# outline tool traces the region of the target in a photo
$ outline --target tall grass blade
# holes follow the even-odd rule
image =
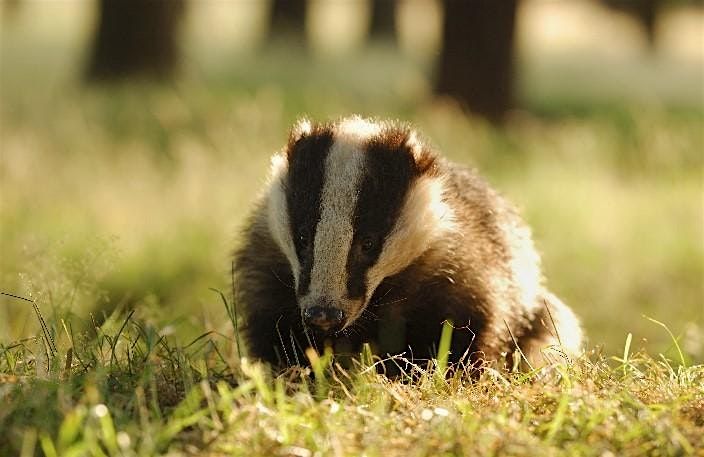
[[[438,376],[444,379],[448,364],[453,330],[453,325],[450,320],[446,320],[443,324],[438,350],[437,357],[436,372]]]
[[[678,353],[680,360],[682,366],[687,368],[686,360],[682,351],[678,343],[677,339],[666,324],[648,316],[643,315],[643,317],[665,329],[665,330],[669,335],[672,340],[675,347]]]
[[[237,293],[236,295],[235,270],[235,263],[232,259],[231,266],[231,287],[232,301],[230,313],[230,317],[235,333],[236,347],[239,359],[241,359],[240,339],[239,326],[239,322],[237,310],[236,301]]]
[[[627,373],[627,370],[626,372],[627,367],[629,358],[630,348],[632,341],[632,333],[629,332],[626,339],[622,361],[623,365],[623,373],[625,377]]]
[[[111,340],[111,354],[110,365],[111,364],[116,363],[119,369],[119,363],[117,360],[116,354],[115,352],[118,341],[126,326],[129,321],[137,310],[132,309],[128,314],[122,325],[118,331],[115,335]]]
[[[326,346],[323,354],[321,357],[314,348],[310,347],[306,349],[306,354],[311,364],[315,378],[316,388],[316,398],[320,400],[326,398],[329,390],[329,385],[325,371],[331,363],[333,356],[332,347]]]
[[[44,319],[38,306],[34,300],[30,299],[20,296],[4,292],[0,292],[0,295],[6,296],[32,303],[33,308],[41,326],[44,338],[47,345],[49,354],[54,357],[58,351],[53,338],[50,333],[49,329]]]
[[[507,322],[504,320],[505,325],[517,351],[519,352],[521,358],[525,361],[531,372],[535,372],[536,371],[528,359],[523,352],[518,343],[518,342],[510,328]],[[520,363],[514,359],[514,369],[518,365],[520,365]]]
[[[233,326],[235,339],[236,348],[238,356],[238,360],[242,358],[240,344],[240,339],[238,323],[238,317],[235,305],[234,304],[234,297],[233,302],[230,306],[223,292],[217,289],[213,288],[208,288],[212,291],[216,293],[220,296],[222,301],[224,305],[229,318]]]

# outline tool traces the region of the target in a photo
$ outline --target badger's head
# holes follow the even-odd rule
[[[429,148],[421,143],[411,129],[391,123],[379,123],[355,117],[329,124],[313,124],[305,120],[299,122],[292,131],[286,149],[273,157],[270,189],[268,199],[268,223],[272,236],[289,261],[295,282],[296,294],[302,317],[308,327],[324,332],[336,332],[350,325],[362,314],[372,295],[383,279],[401,271],[427,250],[453,223],[453,215],[443,196],[444,189],[436,158]]]

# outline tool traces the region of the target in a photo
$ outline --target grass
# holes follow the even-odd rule
[[[87,88],[80,81],[81,49],[79,36],[52,32],[53,14],[43,14],[43,22],[25,28],[9,23],[1,29],[0,178],[0,291],[27,298],[0,297],[0,455],[393,455],[701,455],[704,435],[704,249],[701,211],[703,134],[700,86],[666,79],[682,69],[655,57],[624,72],[638,94],[656,77],[672,98],[624,99],[596,73],[584,74],[586,89],[552,69],[576,68],[568,61],[528,63],[519,84],[521,107],[503,130],[495,129],[445,101],[431,99],[427,64],[383,46],[344,59],[303,57],[282,46],[261,55],[223,53],[210,43],[207,54],[191,48],[181,77],[166,86],[139,83]],[[302,112],[323,119],[353,113],[412,120],[449,158],[476,166],[492,183],[518,205],[534,231],[550,288],[578,312],[589,338],[587,354],[572,365],[523,374],[489,369],[476,379],[448,369],[442,349],[433,364],[407,368],[408,378],[388,379],[371,368],[378,361],[365,351],[355,367],[343,371],[331,354],[309,354],[313,371],[291,371],[275,378],[265,368],[245,361],[246,350],[237,339],[237,305],[228,301],[230,254],[244,216],[264,181],[270,153],[283,145],[288,127]]]
[[[93,320],[87,333],[76,334],[69,319],[48,323],[48,335],[0,347],[1,394],[6,406],[0,413],[0,424],[6,438],[0,445],[2,455],[103,455],[339,455],[534,455],[538,453],[549,455],[693,455],[704,448],[704,366],[675,363],[664,357],[630,352],[630,334],[622,357],[608,357],[593,350],[570,366],[557,365],[526,374],[487,368],[477,379],[460,370],[448,371],[442,354],[428,365],[409,368],[394,380],[377,373],[372,356],[362,354],[356,366],[346,370],[337,365],[331,355],[310,353],[313,370],[291,370],[273,378],[265,367],[240,359],[234,337],[209,332],[185,342],[136,312],[115,313],[98,326]],[[451,332],[443,332],[448,347]]]

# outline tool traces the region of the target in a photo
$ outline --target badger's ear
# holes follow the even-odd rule
[[[306,119],[301,119],[295,124],[290,133],[289,140],[284,150],[284,155],[290,163],[295,162],[294,157],[300,157],[304,164],[303,166],[309,166],[322,160],[325,156],[333,141],[333,126],[328,123],[314,123]]]
[[[288,143],[286,149],[286,153],[289,158],[293,150],[295,145],[302,139],[312,134],[313,129],[313,125],[309,119],[304,117],[297,120],[291,129],[289,134]]]
[[[270,160],[269,181],[272,182],[280,178],[285,175],[288,171],[288,158],[286,152],[282,151],[274,154]]]
[[[430,146],[428,145],[421,139],[416,131],[411,129],[408,133],[405,144],[412,156],[415,164],[416,170],[420,176],[425,174],[434,175],[437,173],[437,156]]]

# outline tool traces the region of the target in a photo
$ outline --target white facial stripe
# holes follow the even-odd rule
[[[444,186],[441,178],[426,176],[421,176],[409,190],[398,219],[394,227],[387,237],[381,254],[376,264],[371,267],[367,274],[368,292],[370,296],[384,278],[399,272],[427,250],[432,241],[446,235],[448,231],[455,230],[455,220],[453,211],[443,199]]]
[[[381,125],[360,117],[358,116],[354,116],[345,119],[340,122],[337,129],[338,137],[350,141],[357,141],[361,143],[373,136],[379,134],[381,131]]]
[[[360,136],[340,135],[334,143],[326,160],[325,169],[325,178],[321,196],[321,210],[320,221],[317,226],[315,235],[313,264],[310,279],[310,296],[317,297],[325,296],[337,300],[343,299],[346,295],[346,264],[354,233],[352,221],[358,193],[359,183],[363,174],[364,162],[364,153],[361,148]]]
[[[277,154],[271,158],[270,187],[267,204],[268,208],[267,214],[270,233],[287,258],[291,266],[295,282],[297,287],[300,274],[300,266],[296,253],[289,225],[289,217],[285,192],[283,186],[283,179],[287,172],[288,168],[287,160],[283,154]]]
[[[357,196],[358,183],[361,178],[363,166],[363,144],[372,136],[378,134],[382,126],[357,116],[341,120],[336,129],[335,142],[326,160],[326,172],[325,183],[321,196],[321,221],[316,230],[314,250],[314,264],[311,272],[310,295],[324,294],[340,300],[346,295],[346,261],[353,234],[352,219]],[[290,219],[283,182],[288,171],[288,161],[284,153],[272,156],[269,188],[267,217],[270,233],[289,261],[297,288],[300,276],[300,264],[291,234]],[[307,119],[300,119],[292,130],[293,138],[299,138],[311,133],[312,125]]]

